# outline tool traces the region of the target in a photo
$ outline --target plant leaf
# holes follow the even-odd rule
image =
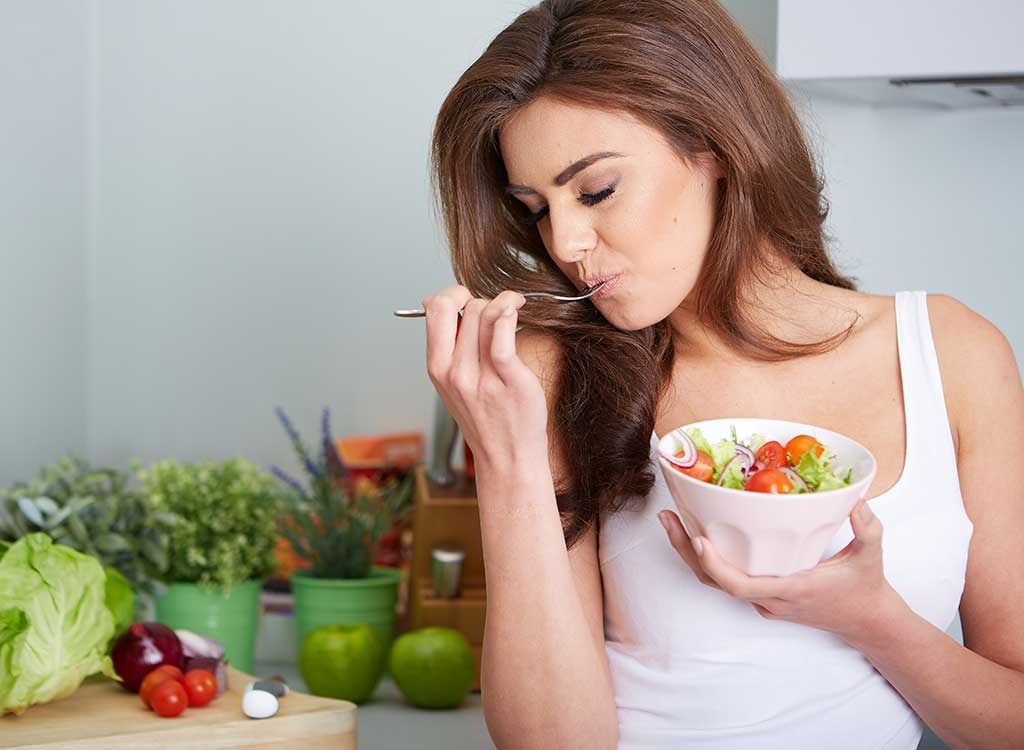
[[[40,529],[46,528],[43,518],[35,503],[30,499],[26,497],[19,497],[17,500],[17,505],[23,516]]]
[[[102,552],[109,553],[113,553],[129,549],[129,545],[121,536],[110,533],[99,535],[95,542],[97,548]]]
[[[35,498],[35,505],[40,511],[48,516],[56,513],[61,509],[56,502],[50,498],[44,496]]]
[[[142,553],[153,565],[160,573],[166,571],[168,564],[166,552],[159,544],[150,539],[143,539],[140,543],[140,549]]]

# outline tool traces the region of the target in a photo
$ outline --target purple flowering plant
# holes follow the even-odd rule
[[[397,521],[403,520],[411,510],[412,471],[400,479],[391,479],[379,485],[355,480],[342,461],[331,433],[329,408],[322,410],[319,452],[313,455],[282,408],[278,407],[275,411],[304,470],[305,484],[274,465],[270,470],[281,482],[282,519],[281,533],[298,555],[311,562],[311,568],[306,572],[313,577],[331,579],[366,579],[371,573],[374,553],[381,536]]]

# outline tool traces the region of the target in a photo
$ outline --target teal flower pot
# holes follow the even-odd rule
[[[215,639],[225,646],[226,657],[234,668],[251,674],[255,643],[259,621],[261,581],[255,580],[233,586],[225,596],[223,590],[218,588],[207,589],[194,584],[180,583],[169,583],[167,593],[156,599],[156,620],[173,629],[186,629]]]
[[[297,646],[300,652],[305,637],[311,630],[324,625],[339,625],[368,624],[377,632],[386,648],[390,647],[393,636],[398,589],[402,578],[401,570],[376,566],[367,579],[319,579],[302,572],[294,573],[290,579],[294,596],[296,625]]]

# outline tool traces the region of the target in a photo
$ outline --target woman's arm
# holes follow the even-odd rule
[[[796,622],[836,633],[866,656],[937,735],[955,748],[1024,748],[1024,571],[1024,410],[1024,393],[1017,364],[1006,338],[992,325],[950,297],[928,295],[930,318],[951,419],[956,433],[958,471],[965,507],[974,527],[961,606],[966,648],[916,614],[884,578],[882,559],[882,523],[864,502],[859,503],[850,518],[855,538],[843,551],[812,569],[780,578],[748,576],[721,558],[706,537],[691,545],[676,514],[662,511],[671,544],[689,566],[729,594],[750,601],[763,617]]]
[[[517,311],[527,299],[514,291],[503,291],[493,300],[477,299],[463,286],[453,285],[423,300],[427,328],[426,355],[428,374],[444,403],[457,422],[474,455],[488,601],[481,668],[484,712],[490,733],[500,748],[614,748],[617,742],[617,718],[603,645],[602,608],[595,536],[568,552],[566,548],[553,483],[562,468],[552,433],[551,404],[559,366],[558,350],[540,330],[516,336]]]
[[[617,719],[603,639],[603,605],[596,532],[593,528],[568,552],[555,499],[553,478],[562,469],[558,454],[543,445],[519,459],[492,465],[475,461],[487,589],[487,607],[481,680],[485,717],[490,733],[498,748],[616,748]],[[533,332],[525,331],[517,335],[517,355],[542,380],[550,407],[553,384],[554,348]],[[556,444],[549,433],[549,446]]]
[[[974,528],[969,554],[965,588],[960,607],[966,649],[911,611],[901,599],[890,612],[887,625],[862,642],[853,642],[900,693],[937,735],[954,748],[1024,748],[1024,489],[1024,390],[1011,346],[997,328],[952,298],[929,295],[929,308],[937,351],[952,412],[957,413],[958,469],[965,506]]]

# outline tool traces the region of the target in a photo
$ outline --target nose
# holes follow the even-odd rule
[[[596,245],[597,233],[584,213],[570,210],[562,210],[556,215],[553,210],[549,210],[549,221],[551,230],[550,249],[551,254],[558,260],[569,264],[580,262]]]

